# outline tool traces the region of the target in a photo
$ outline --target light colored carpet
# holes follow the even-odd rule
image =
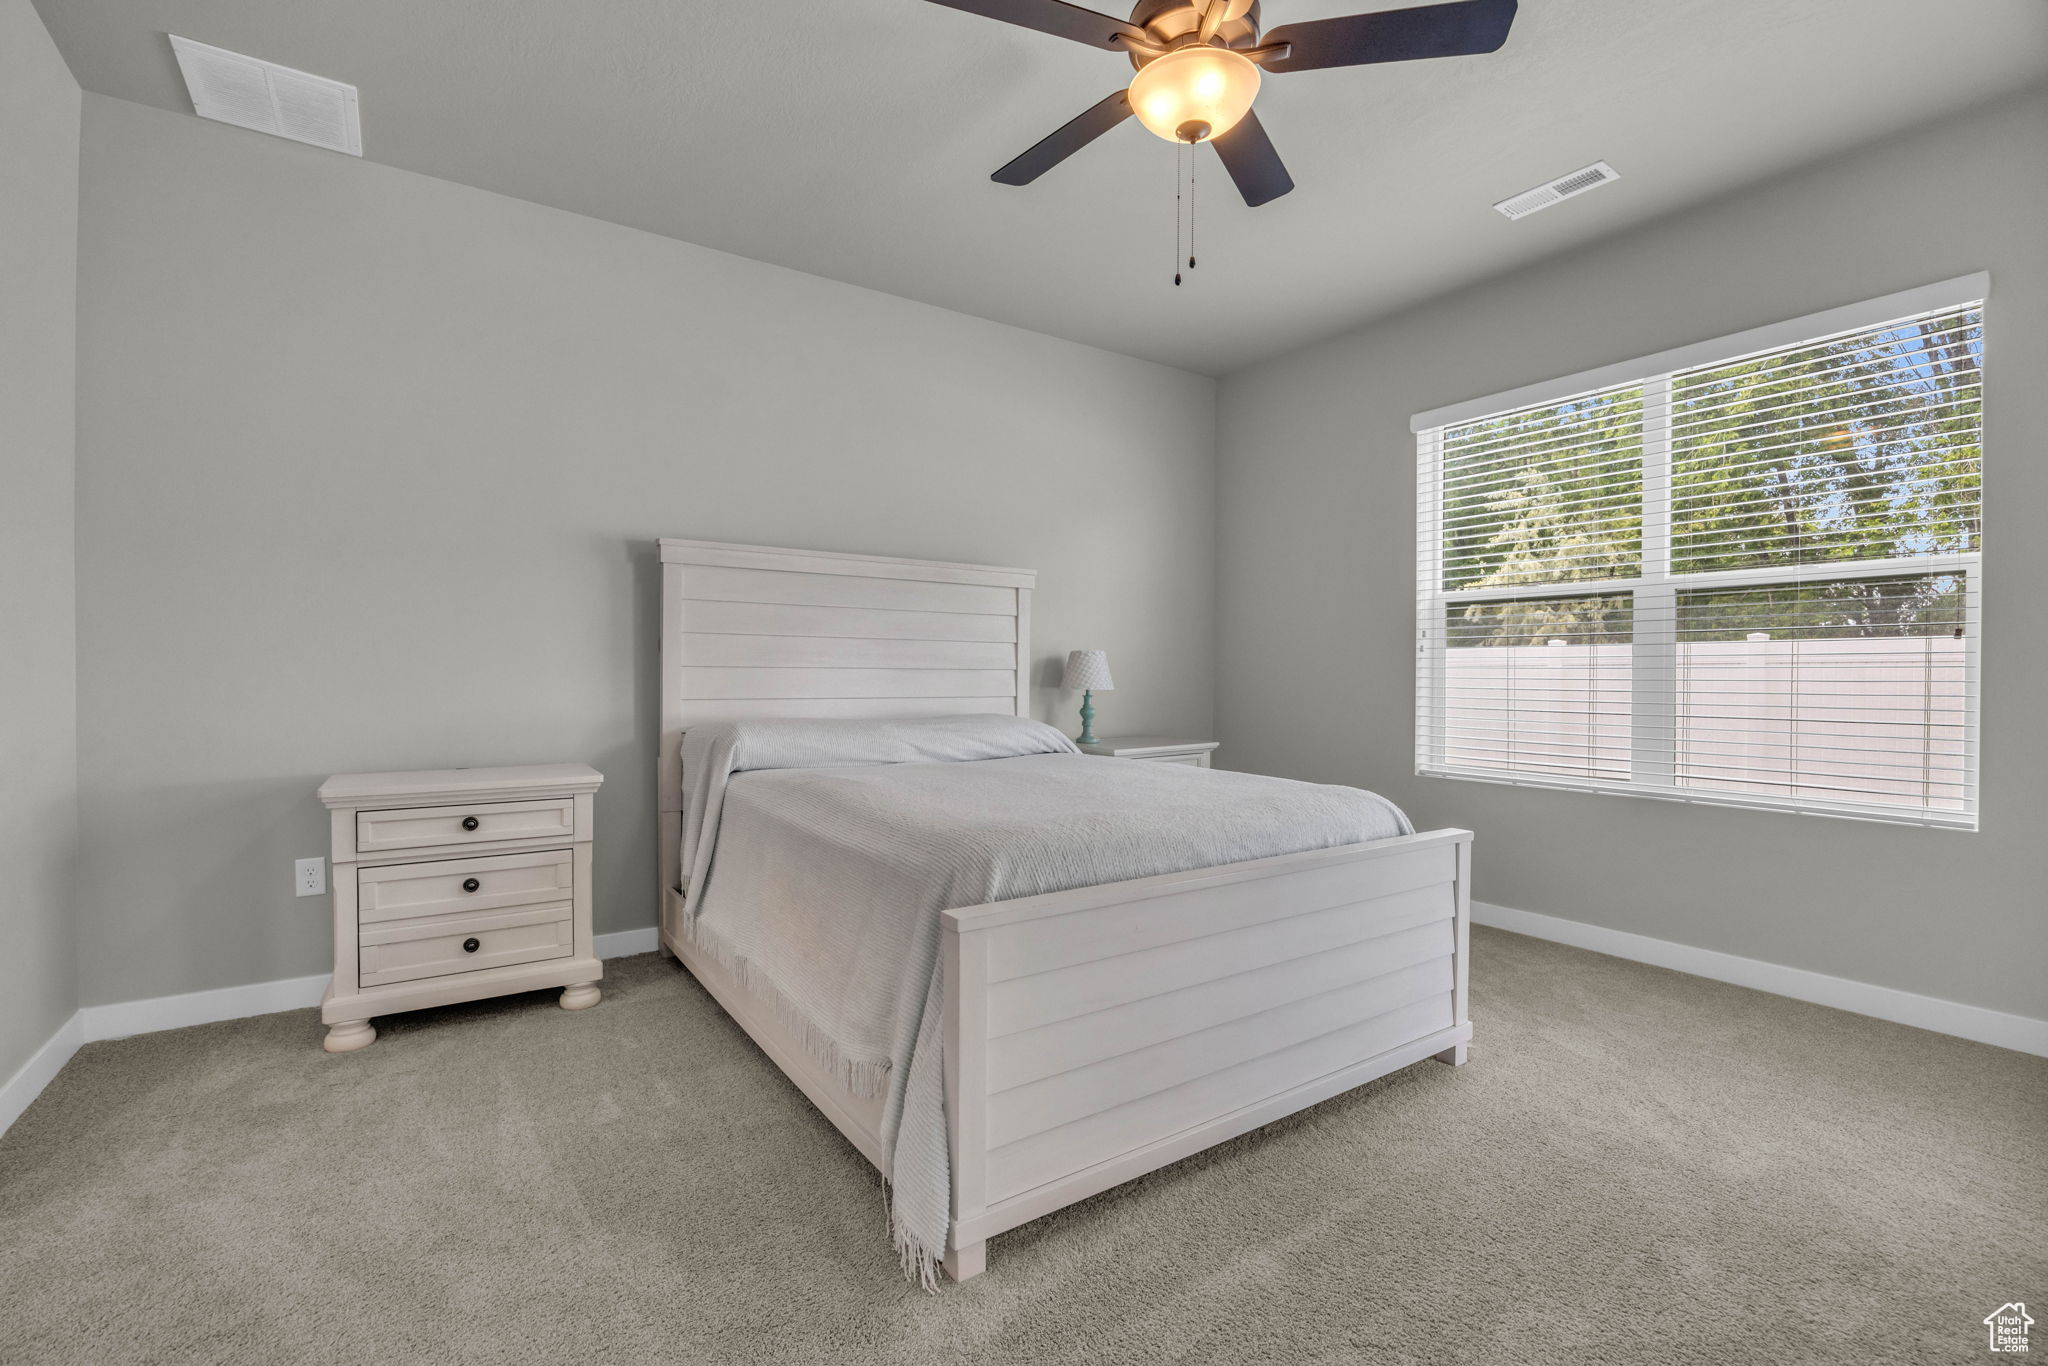
[[[1985,1360],[1984,1314],[2022,1298],[2048,1326],[2048,1062],[1497,932],[1476,932],[1472,1063],[1418,1067],[991,1242],[989,1274],[932,1299],[904,1285],[890,1250],[875,1175],[675,964],[652,956],[609,963],[606,1001],[592,1012],[561,1013],[546,994],[391,1018],[365,1053],[325,1056],[310,1010],[88,1045],[0,1143],[0,1358],[8,1362],[799,1362],[1768,1363]]]

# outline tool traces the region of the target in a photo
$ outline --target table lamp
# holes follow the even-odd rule
[[[1095,713],[1092,703],[1092,690],[1114,690],[1105,650],[1073,650],[1068,656],[1063,683],[1067,690],[1082,689],[1084,696],[1080,711],[1082,730],[1076,742],[1084,745],[1098,742],[1091,728]]]

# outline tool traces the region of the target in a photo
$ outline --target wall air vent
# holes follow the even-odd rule
[[[362,155],[357,91],[356,87],[170,35],[170,39],[197,115],[351,155]]]
[[[1618,173],[1603,160],[1495,204],[1496,210],[1510,220],[1522,218],[1591,189],[1618,180]]]

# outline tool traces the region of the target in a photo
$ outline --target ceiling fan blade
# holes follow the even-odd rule
[[[1262,35],[1261,47],[1288,46],[1288,55],[1262,63],[1270,73],[1488,53],[1499,49],[1505,42],[1517,10],[1517,0],[1460,0],[1449,3],[1285,25]]]
[[[1127,22],[1058,0],[931,0],[941,5],[1103,48],[1117,50],[1121,39],[1136,39],[1149,45],[1151,41],[1143,30]]]
[[[1295,186],[1269,137],[1253,112],[1248,111],[1234,128],[1211,141],[1248,206],[1256,207],[1289,193]]]
[[[1016,187],[1028,184],[1132,115],[1126,90],[1119,90],[1082,113],[992,174],[991,180]]]

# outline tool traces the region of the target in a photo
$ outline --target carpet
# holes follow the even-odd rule
[[[310,1009],[87,1045],[0,1142],[0,1360],[12,1363],[1289,1363],[1742,1363],[1983,1361],[1986,1315],[2011,1300],[2032,1302],[2048,1343],[2048,1061],[1496,931],[1475,930],[1471,1064],[1417,1066],[991,1241],[988,1274],[930,1297],[904,1284],[888,1241],[876,1175],[675,963],[654,955],[608,962],[603,1004],[569,1014],[544,993],[386,1018],[369,1050],[330,1057]]]

